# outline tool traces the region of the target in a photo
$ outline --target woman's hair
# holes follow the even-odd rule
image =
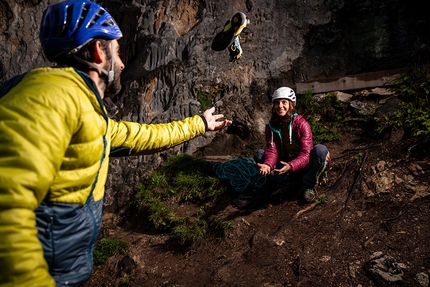
[[[100,41],[103,49],[105,51],[107,58],[108,62],[112,56],[109,47],[110,40],[102,39],[93,39],[85,45],[80,49],[73,55],[83,60],[90,62],[94,62],[94,56],[93,58],[94,50],[94,44],[96,41]],[[56,63],[61,66],[66,66],[73,67],[84,72],[89,70],[89,66],[83,63],[78,61],[72,56],[66,54],[62,54],[55,58]]]
[[[295,105],[291,105],[291,101],[289,101],[290,104],[290,108],[285,116],[281,117],[276,113],[275,107],[275,103],[273,103],[272,108],[272,117],[271,115],[272,122],[276,128],[281,128],[286,124],[288,125],[291,119],[292,114],[296,111],[295,110],[294,106]],[[292,109],[291,106],[293,107]]]

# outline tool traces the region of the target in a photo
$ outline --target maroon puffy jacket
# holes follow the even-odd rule
[[[308,165],[310,158],[310,153],[313,148],[312,132],[309,123],[300,115],[294,114],[290,127],[292,130],[292,141],[299,146],[300,149],[297,157],[288,162],[291,167],[291,173],[304,168]],[[274,169],[279,157],[282,157],[283,141],[290,141],[290,139],[282,139],[281,130],[273,127],[270,122],[266,127],[265,134],[266,138],[267,148],[264,153],[264,164],[269,165],[272,170]]]

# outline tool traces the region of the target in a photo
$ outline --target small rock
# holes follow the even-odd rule
[[[376,110],[375,115],[376,117],[380,117],[384,115],[391,115],[397,111],[400,110],[400,106],[401,100],[396,97],[391,97],[384,102],[380,102],[381,106]]]
[[[375,252],[370,256],[370,260],[377,259],[383,256],[383,252],[379,251]]]
[[[388,194],[390,189],[391,181],[386,177],[380,177],[375,180],[376,190],[375,190],[377,194]]]
[[[414,195],[412,196],[411,201],[412,201],[418,198],[423,198],[429,196],[430,196],[430,188],[426,185],[413,185],[409,184],[405,187],[414,192]]]
[[[358,114],[359,113],[362,115],[370,115],[374,114],[378,106],[377,104],[370,102],[363,102],[355,100],[353,101],[351,101],[350,106],[358,110]]]
[[[353,96],[353,95],[346,93],[338,91],[336,92],[334,92],[335,97],[336,95],[337,100],[341,101],[342,102],[349,102]]]
[[[365,198],[371,198],[375,196],[375,193],[370,189],[369,188],[366,183],[366,182],[363,181],[361,184],[361,189],[362,187],[363,194]]]
[[[130,255],[126,255],[118,262],[117,267],[117,273],[119,277],[124,277],[124,276],[132,274],[132,273],[136,268],[137,264],[134,259]]]
[[[357,261],[349,263],[348,266],[348,274],[350,277],[351,278],[356,278],[356,275],[358,271],[362,268],[361,263],[358,259]]]
[[[403,179],[401,178],[397,175],[395,175],[395,179],[394,180],[396,184],[399,184],[403,182]]]
[[[378,172],[381,172],[385,170],[385,168],[386,162],[382,160],[380,161],[376,164],[376,168]]]
[[[424,273],[425,272],[421,272],[416,274],[416,279],[421,286],[424,287],[428,287],[429,283],[429,279],[428,274]]]
[[[392,90],[388,88],[377,87],[372,89],[371,90],[371,91],[373,94],[385,96],[390,96],[395,94],[395,91]]]
[[[321,259],[320,257],[320,261],[323,262],[327,262],[332,258],[328,255],[324,255],[324,257],[323,255]]]
[[[397,282],[402,281],[403,271],[399,265],[399,263],[396,263],[393,258],[387,255],[383,255],[382,252],[376,252],[371,255],[371,260],[364,264],[365,269],[372,278],[376,281],[377,285],[386,286],[393,282]]]
[[[413,163],[412,165],[411,163],[411,168],[412,168],[416,171],[422,171],[423,169],[419,164]]]
[[[412,181],[414,178],[414,176],[410,174],[405,174],[404,176],[404,180],[408,182]]]

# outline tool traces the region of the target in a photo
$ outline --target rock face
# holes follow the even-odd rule
[[[268,117],[271,93],[281,85],[295,86],[295,82],[387,69],[412,66],[421,63],[427,63],[430,58],[430,34],[426,33],[430,21],[417,1],[390,0],[386,1],[350,0],[332,0],[268,1],[258,0],[226,1],[178,0],[162,1],[141,0],[111,1],[98,1],[109,10],[121,27],[124,36],[120,41],[122,58],[127,67],[123,72],[123,91],[112,100],[120,108],[115,118],[146,123],[160,123],[183,118],[201,112],[203,96],[222,113],[235,122],[227,131],[207,134],[168,151],[153,155],[111,159],[111,171],[106,188],[105,212],[116,213],[125,206],[141,181],[170,153],[181,152],[193,153],[205,147],[203,152],[208,155],[220,154],[219,146],[223,146],[223,153],[233,153],[244,148],[243,143],[261,134]],[[46,64],[37,38],[42,11],[50,4],[58,2],[53,0],[1,0],[0,5],[0,84],[12,76]],[[237,11],[245,12],[251,23],[241,33],[241,43],[244,54],[238,62],[230,63],[227,51],[215,52],[210,49],[212,39],[230,17]]]

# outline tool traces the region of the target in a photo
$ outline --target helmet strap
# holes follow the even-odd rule
[[[82,59],[73,54],[72,55],[73,58],[80,63],[88,65],[88,66],[96,69],[108,76],[108,81],[107,85],[109,86],[114,80],[114,67],[115,63],[114,50],[114,44],[112,40],[111,43],[111,67],[110,71],[108,71],[99,65]]]
[[[112,39],[111,44],[111,69],[108,73],[108,87],[114,80],[114,74],[115,56],[114,46],[114,42]]]
[[[73,54],[73,58],[77,61],[83,64],[85,64],[92,68],[94,68],[105,74],[109,76],[109,72],[105,69],[103,68],[99,65],[82,59],[74,55]]]

